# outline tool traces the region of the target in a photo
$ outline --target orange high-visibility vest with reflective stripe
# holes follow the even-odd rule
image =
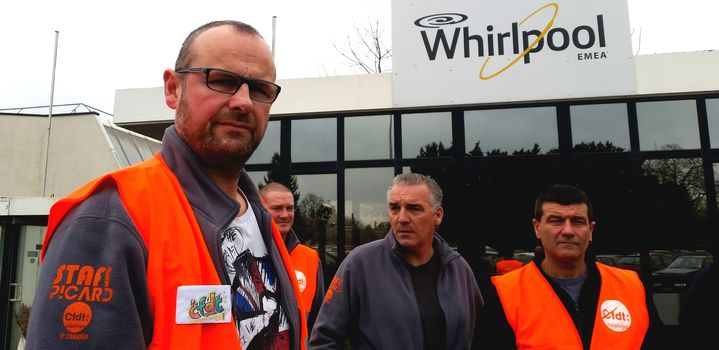
[[[241,347],[235,323],[176,324],[177,287],[185,285],[220,285],[220,280],[191,207],[178,181],[159,154],[132,167],[122,169],[100,177],[90,182],[56,203],[50,211],[47,233],[44,239],[42,251],[43,256],[57,227],[68,212],[93,193],[104,181],[114,181],[123,204],[142,237],[148,252],[147,275],[151,310],[153,315],[153,336],[149,349],[240,349]],[[306,349],[307,332],[304,307],[298,302],[301,329],[300,348]],[[290,277],[294,277],[294,270],[284,244],[278,244],[284,267]],[[275,242],[283,242],[273,221],[272,235]],[[291,279],[295,296],[301,299],[295,277]],[[281,267],[275,266],[279,273]]]
[[[498,292],[507,320],[514,332],[518,349],[582,349],[582,342],[571,317],[561,301],[535,264],[531,262],[522,268],[501,276],[492,276],[492,281]],[[596,263],[602,280],[592,336],[591,349],[640,349],[648,327],[649,321],[643,285],[635,272],[611,267]]]
[[[316,284],[319,261],[319,256],[315,250],[299,243],[290,253],[290,257],[294,268],[295,268],[299,287],[303,302],[305,307],[305,311],[309,313],[312,305],[316,290]]]

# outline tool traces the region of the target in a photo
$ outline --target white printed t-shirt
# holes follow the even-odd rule
[[[289,324],[285,312],[282,308],[277,290],[277,268],[273,265],[252,209],[248,208],[244,214],[235,218],[227,228],[223,230],[221,243],[223,259],[229,274],[233,296],[233,314],[237,323],[242,348],[247,350],[260,349],[276,349],[289,348]]]

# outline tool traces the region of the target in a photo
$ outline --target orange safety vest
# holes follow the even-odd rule
[[[497,262],[496,263],[496,273],[501,275],[506,273],[520,268],[523,266],[521,262],[516,260],[510,259],[506,259],[508,260],[501,260]]]
[[[105,181],[114,181],[123,204],[142,237],[148,252],[147,271],[150,305],[153,316],[153,336],[149,349],[242,349],[235,323],[175,324],[177,288],[184,285],[220,285],[220,280],[191,207],[178,181],[161,156],[157,155],[132,167],[122,169],[100,177],[83,186],[55,204],[50,211],[47,231],[43,244],[41,258],[45,253],[52,236],[66,214],[90,195]],[[302,303],[298,302],[301,328],[300,348],[305,350],[307,341],[306,319]],[[284,244],[278,244],[284,267],[290,276],[294,276],[292,265]],[[275,242],[283,242],[273,221],[272,234]],[[300,295],[295,278],[291,278],[294,293],[299,301]]]
[[[319,263],[319,257],[316,251],[313,249],[304,245],[298,244],[290,253],[290,257],[294,266],[299,288],[305,308],[305,311],[309,313],[311,308],[316,291],[316,282]]]
[[[517,349],[582,349],[582,342],[571,317],[561,301],[535,264],[531,262],[522,268],[504,275],[491,277],[498,292],[507,320],[515,334]],[[642,344],[649,322],[643,285],[635,272],[611,267],[596,263],[602,280],[590,349],[639,349]]]

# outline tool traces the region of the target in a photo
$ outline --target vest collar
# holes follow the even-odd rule
[[[293,229],[290,229],[290,230],[285,237],[284,242],[288,251],[289,252],[290,252],[300,243],[299,239]]]
[[[212,182],[205,171],[204,167],[197,156],[181,138],[173,125],[166,129],[162,141],[161,157],[176,177],[194,211],[202,214],[206,220],[207,219],[217,225],[222,226],[231,221],[237,214],[240,207],[236,200],[229,196]],[[252,199],[253,191],[246,191],[243,187],[243,191],[250,201]]]

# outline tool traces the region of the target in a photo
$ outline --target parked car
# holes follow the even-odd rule
[[[664,269],[654,272],[652,276],[654,291],[657,292],[682,293],[687,291],[695,275],[703,268],[709,265],[713,260],[712,256],[696,255],[679,256]]]
[[[607,265],[612,266],[617,266],[618,263],[622,256],[621,255],[609,254],[602,254],[600,255],[596,255],[595,258],[597,262]]]
[[[524,265],[528,264],[530,262],[534,259],[534,254],[533,252],[521,251],[515,251],[513,258],[518,261],[519,261]]]
[[[666,268],[672,261],[671,256],[663,254],[651,252],[649,254],[650,261],[649,261],[651,270],[652,272]],[[641,269],[640,258],[639,254],[632,254],[634,255],[625,256],[619,259],[616,266],[620,268],[632,270],[639,272]]]

